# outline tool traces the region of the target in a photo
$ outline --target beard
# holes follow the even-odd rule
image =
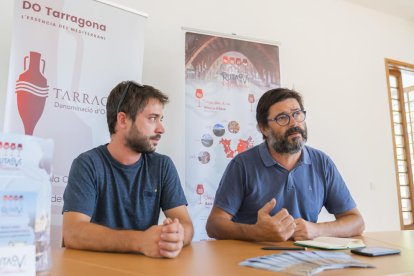
[[[135,123],[131,128],[126,137],[125,138],[126,140],[125,145],[132,150],[138,153],[151,153],[155,151],[155,146],[151,144],[150,139],[160,139],[162,135],[158,134],[153,136],[146,136],[140,132],[136,126],[135,127]]]
[[[307,140],[307,128],[305,123],[303,128],[297,126],[289,128],[286,132],[282,134],[277,134],[272,129],[268,138],[268,142],[273,149],[278,153],[283,154],[293,154],[301,151]],[[294,133],[299,133],[302,137],[294,137],[289,140],[289,135]]]

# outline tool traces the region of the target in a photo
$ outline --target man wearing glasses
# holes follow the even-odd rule
[[[319,236],[349,237],[361,234],[364,229],[364,222],[353,199],[335,165],[327,155],[320,151],[305,145],[307,139],[306,114],[300,94],[292,90],[280,88],[267,91],[258,102],[256,118],[265,142],[236,156],[229,164],[224,173],[217,191],[213,208],[207,222],[206,229],[209,236],[218,239],[235,239],[255,241],[285,241],[289,239],[300,240],[312,239]],[[337,218],[333,222],[317,223],[318,215],[323,206]]]
[[[142,253],[147,256],[173,258],[181,252],[182,247],[189,244],[193,236],[193,226],[186,207],[187,203],[175,166],[169,157],[154,152],[164,130],[162,122],[164,104],[168,103],[168,97],[160,91],[150,86],[129,81],[118,84],[109,95],[106,108],[108,126],[111,138],[110,142],[81,154],[72,163],[67,186],[64,193],[63,220],[63,237],[65,246],[70,248],[101,251]],[[162,225],[157,225],[161,208],[166,218]]]

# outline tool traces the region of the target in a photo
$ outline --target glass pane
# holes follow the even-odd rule
[[[411,118],[410,113],[406,113],[406,119],[407,123],[410,123],[411,122]]]
[[[390,87],[395,87],[393,88],[397,87],[397,78],[394,76],[392,75],[389,77]]]
[[[407,211],[411,211],[411,200],[409,199],[401,199],[402,206],[402,210],[403,212]]]
[[[397,162],[398,168],[398,172],[407,172],[407,162],[405,161],[399,161]]]
[[[410,134],[412,131],[411,124],[407,125],[407,134]],[[412,141],[412,139],[410,140],[409,138],[409,141]]]
[[[395,111],[400,111],[400,105],[398,100],[394,99],[392,99],[392,110]]]
[[[400,188],[401,198],[405,199],[410,198],[410,191],[408,186],[400,186]]]
[[[398,100],[399,98],[398,94],[398,90],[394,88],[391,88],[391,98],[394,99]]]
[[[408,174],[404,173],[399,173],[399,184],[402,185],[408,185]]]
[[[413,224],[413,220],[412,213],[410,212],[403,212],[403,221],[404,225],[409,225]]]
[[[401,124],[402,122],[401,117],[401,113],[399,112],[393,112],[393,123],[397,123]]]
[[[411,100],[414,99],[414,90],[407,92],[409,93],[409,97]],[[405,85],[406,87],[406,83],[404,83]]]
[[[403,147],[404,145],[403,137],[400,135],[396,135],[395,138],[396,146],[399,147]]]
[[[413,72],[414,74],[414,69],[410,68],[405,68],[405,71],[404,69],[400,70],[401,76],[404,84],[405,82],[406,86],[409,86],[414,84],[414,77]]]
[[[394,124],[394,131],[395,135],[402,135],[402,125],[400,124]]]
[[[405,160],[405,149],[401,147],[398,147],[396,148],[397,160]]]

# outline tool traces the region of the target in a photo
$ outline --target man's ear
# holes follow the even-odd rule
[[[119,112],[117,115],[117,127],[120,129],[125,129],[127,126],[127,117],[125,113],[123,112]]]
[[[263,135],[267,138],[268,136],[269,131],[269,127],[268,126],[264,126],[259,124],[258,123],[257,128],[262,134]]]

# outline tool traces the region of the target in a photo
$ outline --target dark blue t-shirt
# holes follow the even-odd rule
[[[186,199],[175,166],[169,157],[156,153],[142,154],[140,159],[133,165],[124,165],[115,160],[110,154],[105,144],[79,155],[73,162],[71,167],[67,186],[64,193],[64,201],[63,212],[70,211],[79,212],[90,216],[92,222],[115,229],[124,229],[145,230],[151,226],[158,224],[160,209],[165,210],[187,204]]]
[[[240,223],[253,224],[257,222],[257,211],[273,198],[277,199],[276,206],[270,214],[273,215],[285,207],[294,218],[302,218],[308,221],[317,222],[318,216],[323,206],[332,214],[337,214],[354,209],[356,205],[340,174],[332,161],[327,155],[320,151],[307,146],[304,147],[299,161],[295,168],[289,171],[280,166],[271,156],[265,142],[253,148],[236,156],[229,164],[224,173],[216,193],[214,205],[222,209],[233,216],[233,221]]]

